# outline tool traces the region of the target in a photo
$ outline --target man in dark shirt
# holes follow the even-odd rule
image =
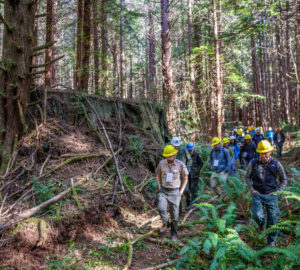
[[[277,191],[285,189],[287,182],[287,178],[283,167],[280,162],[272,158],[271,155],[273,148],[267,140],[261,140],[259,143],[256,151],[259,153],[259,158],[252,159],[247,168],[245,178],[246,183],[251,191],[252,195],[252,201],[251,210],[254,220],[259,224],[259,233],[264,229],[265,222],[267,229],[273,225],[277,224],[277,218],[280,213],[278,203],[278,195],[273,193]],[[268,234],[267,239],[268,244],[275,247],[278,231],[277,231]],[[265,218],[264,211],[264,207],[266,208],[267,218]],[[276,178],[279,177],[280,184],[278,186]]]
[[[281,157],[282,153],[282,150],[283,144],[285,141],[285,136],[283,132],[278,128],[277,127],[276,132],[274,136],[274,140],[276,145],[277,153],[277,157]]]
[[[191,197],[189,201],[187,203],[186,211],[190,210],[192,201],[196,198],[198,190],[199,177],[200,171],[203,165],[203,162],[198,152],[195,151],[195,145],[192,143],[187,143],[187,145],[186,149],[189,153],[191,155],[192,161],[191,172],[190,170],[188,185],[189,183],[189,189],[191,193]]]

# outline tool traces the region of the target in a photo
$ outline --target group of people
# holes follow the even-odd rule
[[[276,191],[283,190],[287,183],[287,178],[284,170],[280,162],[270,156],[273,150],[272,141],[278,142],[278,136],[282,146],[284,139],[284,135],[278,128],[273,136],[266,134],[267,139],[265,138],[261,128],[256,128],[254,134],[247,128],[248,132],[244,132],[242,128],[234,130],[231,137],[222,139],[215,137],[212,140],[212,148],[209,159],[211,174],[209,184],[212,189],[220,199],[224,199],[225,193],[220,182],[227,182],[228,175],[233,176],[236,171],[235,163],[239,159],[242,168],[246,168],[245,181],[251,192],[252,196],[252,203],[251,210],[253,218],[257,222],[259,231],[263,230],[265,226],[268,228],[277,223],[277,218],[279,214],[278,199]],[[161,235],[165,233],[168,227],[171,227],[171,236],[173,241],[177,241],[177,231],[179,215],[182,211],[182,195],[186,196],[186,211],[190,209],[197,195],[199,178],[200,171],[203,165],[202,158],[195,149],[195,145],[189,142],[185,148],[181,147],[181,140],[177,137],[173,137],[170,145],[165,146],[163,153],[164,158],[159,164],[156,172],[158,188],[158,208],[163,224],[160,230]],[[271,247],[275,245],[278,232],[276,231],[268,234],[267,240]],[[171,220],[169,220],[167,209],[169,203]],[[267,218],[264,214],[264,206],[266,208]],[[277,177],[279,180],[279,185],[277,182]]]

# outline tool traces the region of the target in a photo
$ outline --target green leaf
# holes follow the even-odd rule
[[[210,248],[211,250],[212,245],[211,241],[208,239],[206,239],[203,245],[203,249],[206,254],[209,254]]]
[[[219,230],[223,233],[225,230],[226,221],[222,219],[218,219],[216,223]]]

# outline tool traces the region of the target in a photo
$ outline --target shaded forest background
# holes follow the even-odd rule
[[[300,1],[296,0],[277,1],[269,0],[260,1],[178,0],[174,1],[126,0],[60,0],[22,1],[5,0],[0,3],[1,11],[0,39],[1,43],[1,100],[2,104],[1,121],[2,139],[5,149],[12,149],[16,133],[18,137],[27,130],[24,118],[29,101],[31,91],[39,88],[46,89],[71,90],[105,97],[122,98],[155,102],[165,106],[170,129],[173,134],[180,134],[197,132],[220,136],[224,127],[239,122],[245,125],[278,127],[287,124],[298,125],[300,120],[300,35]]]

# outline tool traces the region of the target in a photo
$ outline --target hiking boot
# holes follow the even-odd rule
[[[173,235],[171,238],[172,241],[176,243],[178,242],[178,239],[176,235]]]
[[[168,226],[169,225],[165,224],[160,228],[160,234],[163,235],[166,233]]]

